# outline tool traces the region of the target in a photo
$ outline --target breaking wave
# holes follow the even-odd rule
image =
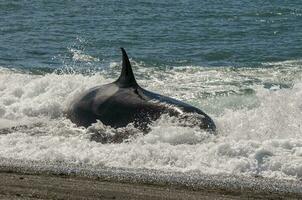
[[[215,136],[207,133],[196,127],[183,127],[173,117],[163,116],[151,125],[152,130],[146,136],[135,130],[135,136],[120,144],[103,144],[91,140],[92,135],[97,131],[109,135],[115,135],[117,130],[105,126],[99,122],[88,129],[77,127],[64,117],[64,111],[72,100],[83,91],[96,85],[108,83],[114,80],[116,70],[120,63],[113,63],[108,67],[113,71],[85,75],[78,73],[55,73],[39,75],[0,68],[0,159],[12,159],[28,161],[59,162],[106,167],[140,168],[186,172],[187,171],[198,171],[208,174],[219,174],[254,175],[286,179],[302,179],[302,119],[301,115],[302,103],[301,61],[287,61],[279,63],[265,63],[259,68],[203,68],[191,66],[172,68],[168,70],[142,67],[140,62],[135,64],[138,82],[144,87],[150,90],[185,101],[202,109],[212,117],[217,125],[219,134]],[[129,124],[128,130],[134,130]]]

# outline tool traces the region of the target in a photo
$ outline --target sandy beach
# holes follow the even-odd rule
[[[221,175],[206,175],[190,173],[176,173],[160,172],[148,170],[114,169],[95,169],[91,168],[74,166],[52,165],[47,166],[40,163],[39,165],[23,166],[19,165],[11,166],[8,164],[0,166],[0,198],[3,199],[302,199],[302,185],[300,181],[279,180],[264,178],[241,177]]]
[[[193,191],[168,187],[163,187],[151,185],[132,184],[126,183],[109,182],[101,180],[64,176],[34,175],[10,173],[0,173],[1,178],[0,185],[0,198],[3,199],[236,199],[245,198],[249,195],[238,196],[238,194],[227,194],[220,191]]]

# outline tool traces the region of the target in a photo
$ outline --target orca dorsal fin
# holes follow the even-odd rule
[[[129,87],[136,86],[138,85],[135,79],[130,62],[126,52],[123,47],[122,49],[121,47],[122,55],[122,69],[120,77],[117,79],[116,83],[121,87]]]

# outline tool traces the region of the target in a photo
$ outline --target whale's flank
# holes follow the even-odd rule
[[[181,120],[190,121],[192,122],[193,126],[198,126],[202,129],[207,130],[215,134],[216,127],[213,121],[209,116],[199,109],[190,105],[175,99],[148,91],[140,87],[137,83],[135,79],[129,59],[125,50],[121,47],[122,53],[122,67],[121,74],[115,82],[90,89],[74,100],[68,109],[67,116],[72,122],[79,126],[89,127],[98,120],[104,124],[111,127],[116,128],[124,127],[131,123],[137,128],[146,133],[150,130],[148,125],[159,118],[163,114],[176,117]],[[129,135],[126,134],[122,136],[126,139]],[[117,140],[122,142],[122,139]]]

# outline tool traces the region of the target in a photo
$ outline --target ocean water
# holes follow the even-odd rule
[[[62,163],[84,166],[159,170],[173,172],[199,172],[207,174],[227,174],[245,176],[258,176],[298,180],[302,180],[302,45],[302,4],[298,1],[276,1],[272,2],[254,1],[171,1],[161,2],[151,0],[147,1],[98,1],[30,2],[26,1],[0,2],[0,163],[9,160],[13,163],[27,162]],[[125,48],[129,54],[138,83],[146,89],[179,99],[200,108],[211,116],[218,128],[218,136],[213,136],[195,127],[181,127],[174,118],[163,116],[151,125],[152,131],[146,135],[137,132],[136,136],[120,144],[102,144],[90,140],[92,132],[96,130],[110,135],[117,131],[98,122],[88,129],[77,127],[64,117],[64,112],[72,100],[82,92],[94,86],[112,82],[119,76],[121,65],[121,46]],[[131,124],[126,129],[132,129]]]

